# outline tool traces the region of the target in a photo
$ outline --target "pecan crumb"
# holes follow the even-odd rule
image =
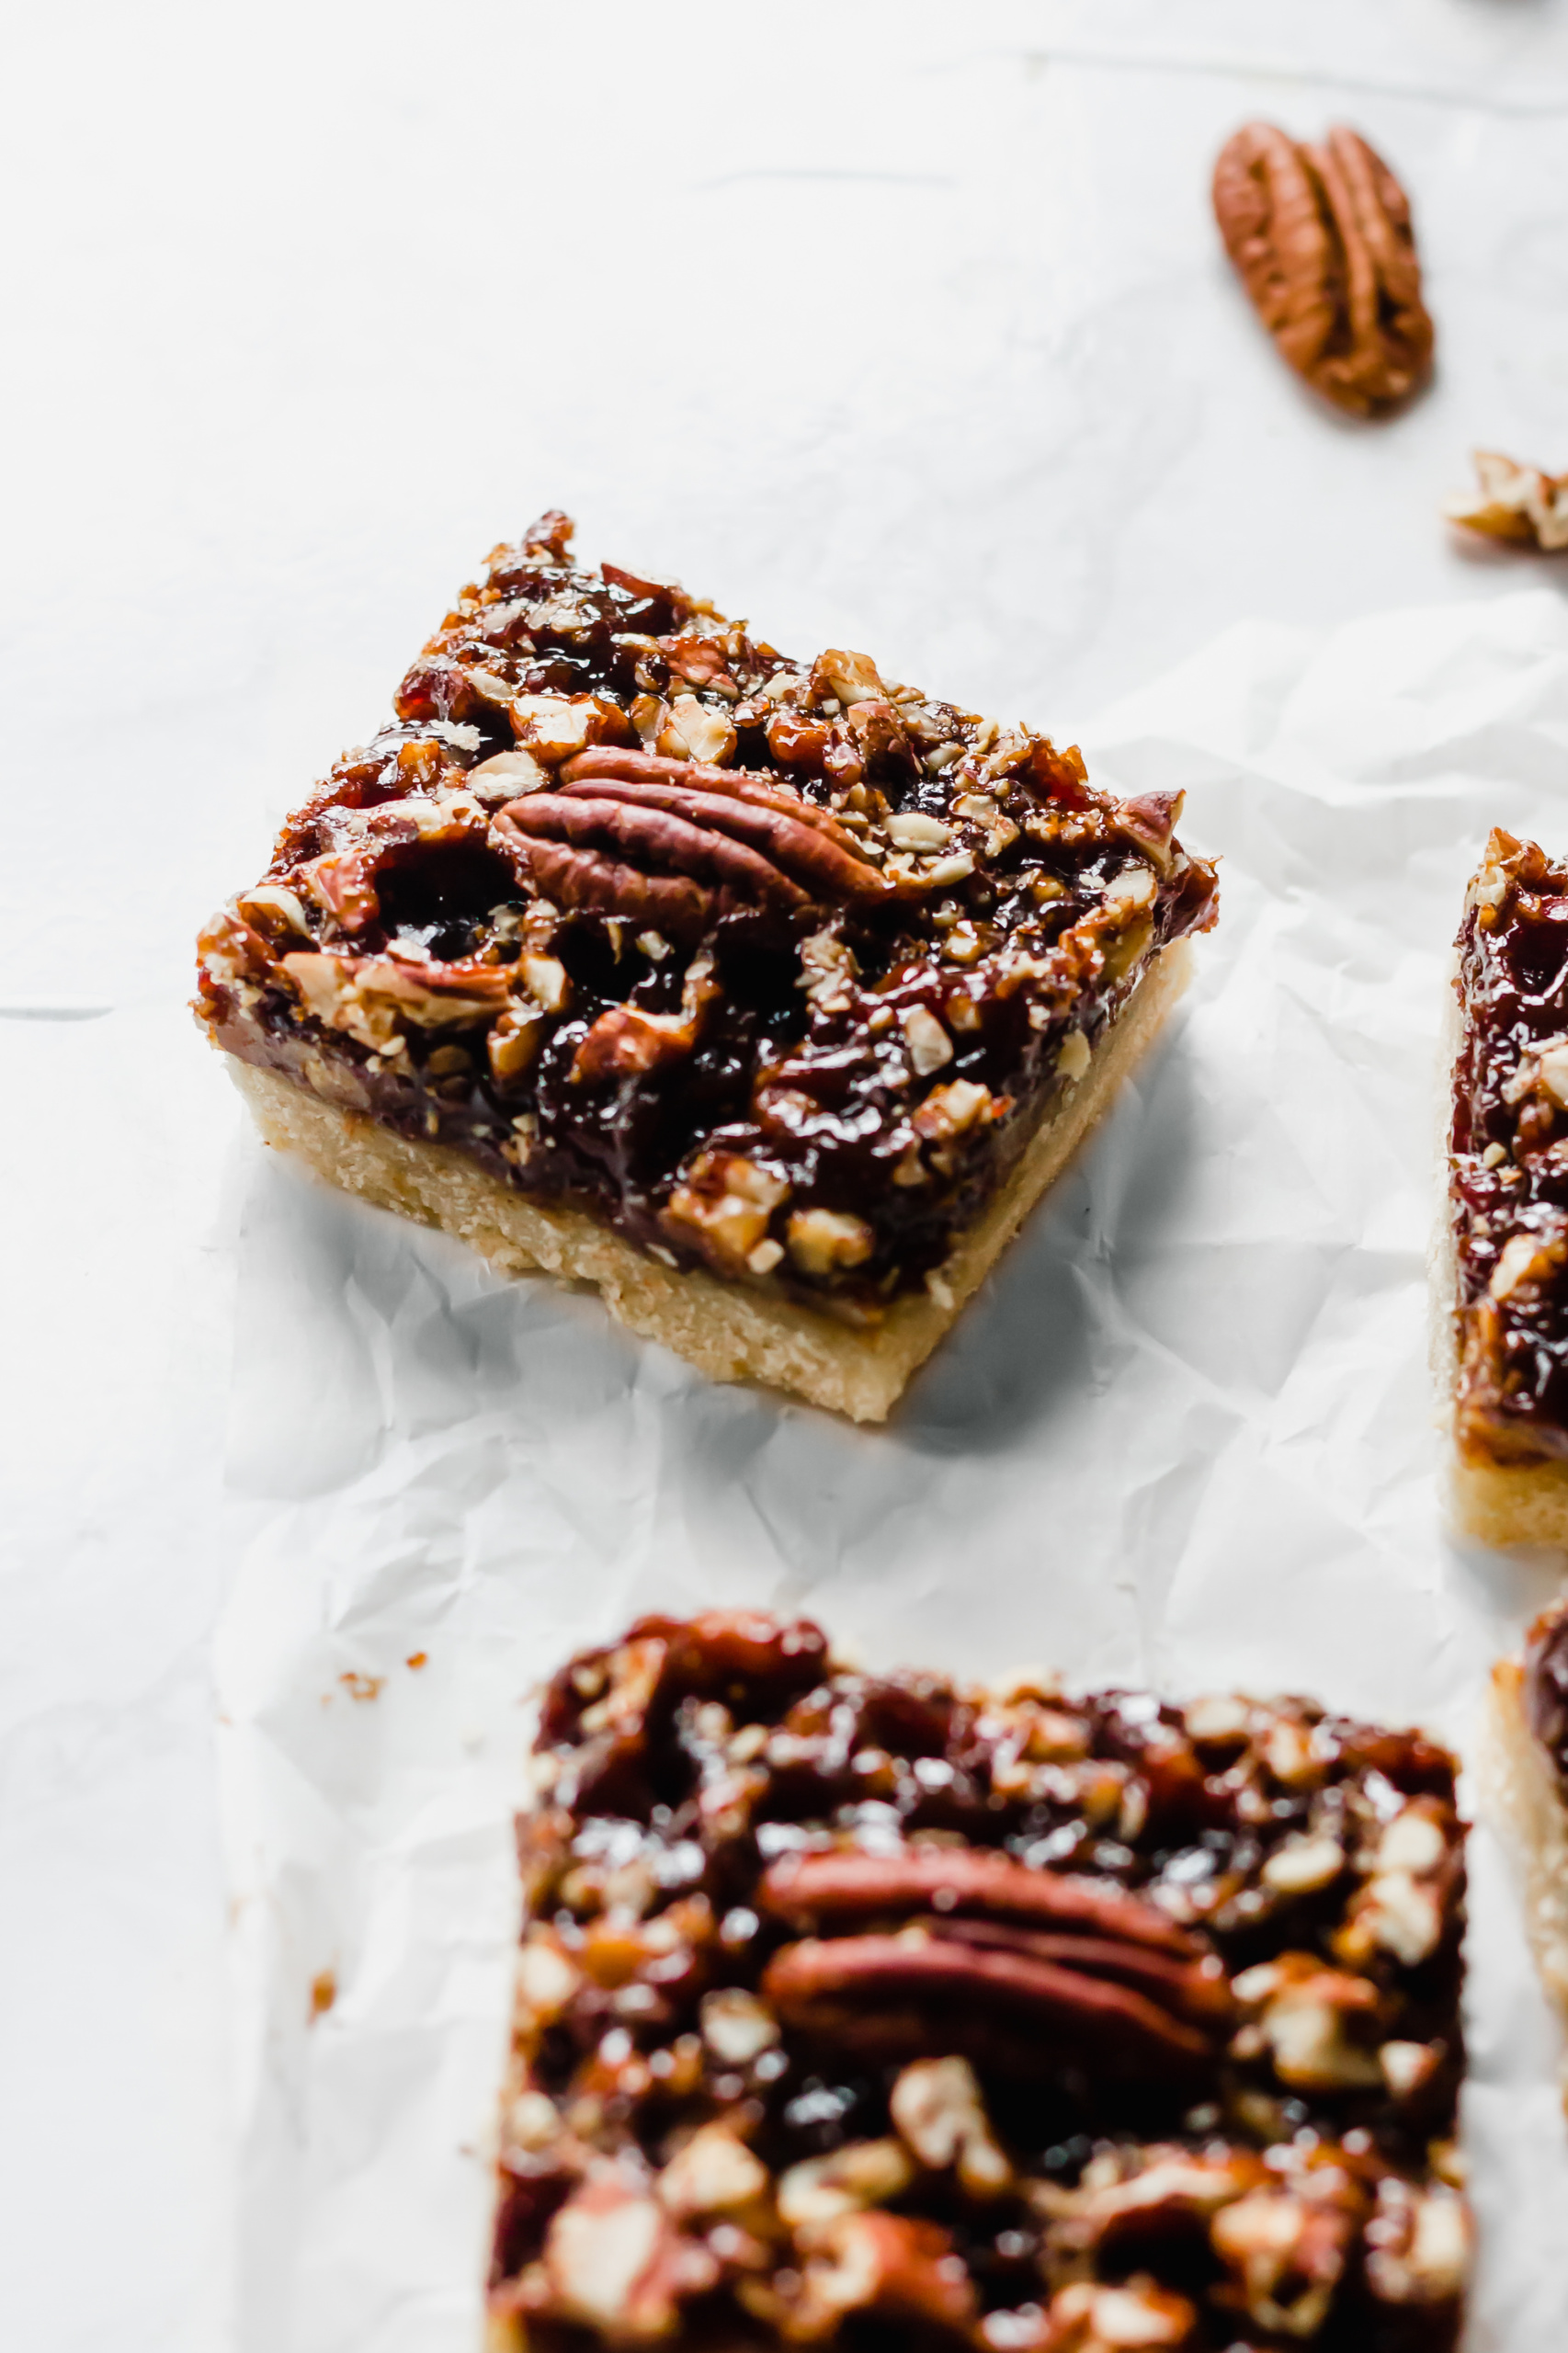
[[[1449,520],[1484,536],[1555,553],[1568,548],[1568,474],[1552,476],[1496,452],[1477,449],[1472,455],[1479,484],[1474,494],[1455,495],[1445,502],[1443,512]]]

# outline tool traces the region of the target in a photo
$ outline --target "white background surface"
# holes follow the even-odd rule
[[[309,1251],[368,1248],[299,1208],[238,1135],[233,1097],[183,1015],[195,922],[256,867],[271,824],[342,745],[369,730],[410,653],[490,542],[551,502],[577,511],[587,548],[680,573],[786,645],[865,643],[892,673],[1078,736],[1105,702],[1249,616],[1319,628],[1380,608],[1543,591],[1488,657],[1431,627],[1412,696],[1561,640],[1561,568],[1457,549],[1434,513],[1477,440],[1568,465],[1568,18],[1558,0],[941,6],[681,12],[388,5],[57,9],[13,37],[6,151],[8,485],[0,627],[9,724],[0,975],[6,1086],[6,1616],[0,1673],[0,2344],[201,2353],[225,2343],[231,2029],[212,1736],[211,1631],[241,1558],[224,1696],[261,1708],[335,1616],[322,1578],[381,1550],[389,1637],[423,1607],[491,1631],[602,1618],[691,1560],[690,1598],[778,1574],[890,1654],[899,1639],[856,1565],[867,1535],[992,1474],[991,1411],[1008,1438],[1076,1402],[1062,1379],[1016,1411],[939,1381],[921,1482],[857,1483],[808,1418],[727,1404],[751,1477],[734,1489],[723,1450],[682,1468],[684,1381],[562,1314],[400,1244],[327,1357],[307,1347]],[[1411,1497],[1425,1474],[1414,1297],[1414,1096],[1391,1146],[1388,1319],[1364,1326],[1399,1429],[1389,1522],[1285,1512],[1233,1588],[1235,1653],[1194,1652],[1184,1574],[1206,1507],[1167,1484],[1128,1514],[1137,1552],[1027,1583],[1035,1641],[1075,1672],[1295,1681],[1292,1609],[1256,1607],[1276,1546],[1318,1556],[1346,1625],[1336,1699],[1461,1710],[1479,1647],[1539,1584],[1423,1549]],[[1231,281],[1206,211],[1208,166],[1223,135],[1259,111],[1302,133],[1344,117],[1383,146],[1413,191],[1439,335],[1439,381],[1407,418],[1363,428],[1324,415],[1281,369]],[[1536,723],[1438,761],[1423,791],[1456,798],[1451,850],[1426,833],[1410,920],[1435,925],[1493,772],[1545,824],[1562,788]],[[465,1380],[493,1460],[451,1535],[449,1486],[403,1477]],[[919,1557],[915,1579],[973,1667],[1018,1634],[979,1605],[987,1564]],[[1315,1327],[1282,1303],[1275,1359],[1246,1377],[1354,1454],[1344,1385],[1290,1392]],[[1264,757],[1221,687],[1288,658],[1256,637],[1207,670],[1206,761]],[[483,1738],[517,1653],[500,1646],[460,1691],[433,1680],[432,1722]],[[300,2345],[382,2343],[340,2274],[320,2290]],[[1342,715],[1379,706],[1363,635],[1352,680],[1332,663],[1335,773],[1366,776]],[[1137,1401],[1114,1347],[1092,1367],[1104,1446]],[[1551,2134],[1537,2112],[1506,2198],[1527,2232]],[[581,1427],[580,1475],[528,1483],[565,1405]],[[1275,1029],[1252,1041],[1254,1075],[1299,1089],[1302,1062]],[[458,2316],[408,2296],[413,2346],[457,2346]],[[539,1323],[552,1381],[514,1383],[517,1331]],[[297,1619],[258,1629],[255,1596],[268,1560]],[[1116,1232],[1108,1159],[1075,1208]],[[1507,2353],[1556,2342],[1540,2307],[1512,2323]],[[592,1609],[556,1580],[611,1554]],[[1330,956],[1306,993],[1332,1022],[1343,973]],[[420,1396],[431,1335],[456,1332],[458,1353]],[[1520,1980],[1524,2060],[1551,2048]],[[1376,1614],[1426,1583],[1434,1617]],[[1305,878],[1287,863],[1272,883],[1287,914]]]

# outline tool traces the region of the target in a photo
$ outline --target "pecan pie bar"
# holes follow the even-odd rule
[[[198,1013],[232,1063],[264,1134],[344,1187],[459,1234],[505,1268],[542,1267],[599,1284],[614,1313],[719,1378],[759,1378],[862,1419],[881,1417],[1147,1044],[1184,979],[1182,940],[1214,920],[1214,872],[1173,838],[1177,801],[1156,794],[1120,802],[1089,788],[1077,753],[883,680],[867,655],[833,649],[798,664],[676,586],[607,563],[588,574],[569,562],[570,521],[553,512],[490,558],[401,685],[392,725],[348,755],[282,830],[269,870],[203,933]]]
[[[1568,868],[1551,861],[1540,847],[1497,830],[1469,888],[1458,947],[1458,1034],[1454,1063],[1448,1229],[1439,1279],[1446,1365],[1453,1397],[1455,1509],[1461,1527],[1488,1541],[1568,1543]]]
[[[1560,1602],[1539,1617],[1529,1631],[1521,1659],[1502,1661],[1493,1669],[1486,1772],[1488,1794],[1525,1866],[1526,1915],[1530,1940],[1544,1987],[1568,2024],[1568,1602]]]
[[[1034,1678],[983,1691],[926,1674],[864,1675],[835,1660],[816,1625],[718,1612],[687,1622],[652,1617],[558,1675],[542,1707],[534,1810],[518,1825],[526,1902],[500,2152],[489,2313],[492,2353],[576,2353],[660,2339],[706,2348],[834,2344],[853,2353],[1104,2353],[1128,2347],[1207,2353],[1316,2344],[1335,2353],[1432,2353],[1457,2344],[1471,2237],[1452,2136],[1463,2063],[1460,2012],[1465,1863],[1451,1756],[1422,1736],[1331,1717],[1308,1702],[1208,1699],[1182,1709],[1120,1689],[1075,1698]]]

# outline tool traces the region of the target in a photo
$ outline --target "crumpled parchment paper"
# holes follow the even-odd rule
[[[234,1905],[242,2150],[238,2341],[255,2353],[472,2353],[491,2196],[484,2149],[503,2040],[516,1904],[511,1842],[530,1689],[569,1651],[642,1610],[743,1603],[811,1611],[866,1656],[980,1676],[1043,1661],[1074,1683],[1147,1681],[1168,1692],[1294,1689],[1468,1745],[1488,1665],[1554,1586],[1554,1568],[1464,1551],[1440,1532],[1424,1271],[1434,1210],[1437,1034],[1463,879],[1491,823],[1568,843],[1568,613],[1546,593],[1356,621],[1324,638],[1250,624],[1107,716],[1085,744],[1094,778],[1126,789],[1186,788],[1185,836],[1223,858],[1221,926],[1197,947],[1198,982],[1145,1068],[884,1431],[858,1431],[766,1394],[714,1386],[611,1326],[594,1300],[540,1280],[503,1285],[457,1246],[329,1193],[248,1141],[228,1479],[259,1518],[220,1639],[223,1770]],[[1484,1829],[1472,1841],[1468,2142],[1483,2236],[1472,2353],[1534,2353],[1568,2340],[1568,2158],[1555,2086],[1559,2039],[1528,1971],[1510,1870]]]

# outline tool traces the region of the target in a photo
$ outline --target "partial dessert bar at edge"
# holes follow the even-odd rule
[[[1568,1602],[1559,1601],[1541,1613],[1530,1627],[1520,1657],[1500,1660],[1493,1669],[1483,1779],[1487,1797],[1522,1865],[1528,1934],[1545,1991],[1568,2025]]]
[[[281,831],[269,869],[202,933],[197,1013],[232,1064],[264,1133],[338,1184],[460,1234],[506,1268],[542,1267],[599,1284],[614,1313],[716,1376],[767,1381],[862,1419],[881,1417],[1146,1046],[1184,981],[1184,938],[1214,920],[1215,874],[1174,839],[1175,798],[1113,799],[1090,788],[1077,753],[884,680],[867,655],[833,649],[798,664],[676,586],[617,567],[573,568],[568,519],[549,514],[466,590],[398,689],[395,722],[343,759]]]
[[[1459,938],[1447,1225],[1437,1280],[1440,1361],[1451,1404],[1454,1451],[1451,1483],[1456,1518],[1464,1529],[1489,1541],[1568,1543],[1568,869],[1535,846],[1496,829],[1469,888]]]
[[[1471,2234],[1454,2139],[1460,2081],[1464,1852],[1450,1756],[1423,1736],[1336,1718],[1304,1701],[1210,1698],[1179,1709],[1129,1690],[1074,1697],[1029,1677],[999,1689],[962,1688],[934,1674],[860,1674],[835,1660],[815,1624],[718,1611],[688,1622],[655,1617],[565,1666],[548,1689],[535,1750],[535,1807],[518,1824],[525,1913],[498,2155],[490,2353],[589,2353],[599,2344],[744,2348],[834,2344],[851,2353],[1111,2353],[1122,2347],[1219,2353],[1291,2344],[1346,2353],[1450,2353],[1460,2330]]]

